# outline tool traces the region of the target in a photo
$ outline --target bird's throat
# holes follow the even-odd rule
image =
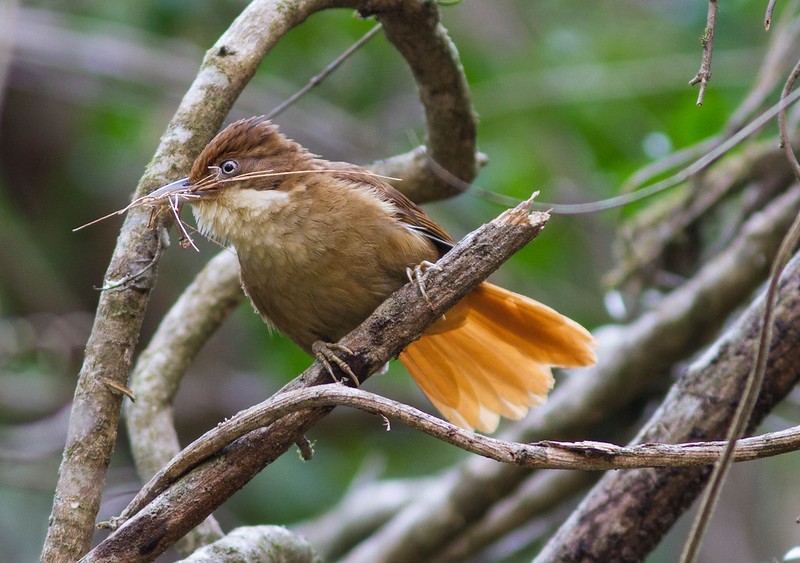
[[[212,199],[198,201],[191,206],[200,232],[225,243],[230,243],[238,249],[254,245],[274,244],[274,231],[292,227],[274,219],[277,214],[291,215],[293,203],[288,192],[280,190],[265,190],[245,188],[238,189],[220,192]]]

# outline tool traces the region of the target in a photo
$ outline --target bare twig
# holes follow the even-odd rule
[[[773,13],[776,2],[776,0],[769,0],[765,13],[764,24],[765,30],[769,31],[772,21]]]
[[[707,22],[701,39],[701,43],[703,48],[702,59],[700,69],[696,75],[689,83],[690,86],[700,84],[697,101],[698,106],[702,105],[704,99],[707,86],[711,78],[711,64],[714,44],[717,8],[717,0],[709,0],[707,16]]]
[[[224,421],[189,445],[145,486],[121,518],[128,518],[188,471],[215,455],[239,438],[256,429],[265,427],[286,416],[304,409],[323,407],[348,406],[382,417],[396,420],[407,426],[467,451],[497,461],[534,469],[598,470],[707,465],[718,461],[728,442],[723,441],[674,444],[650,443],[623,447],[607,443],[590,441],[574,442],[542,441],[529,444],[511,442],[474,433],[407,405],[358,389],[352,389],[339,384],[328,384],[279,394]],[[733,461],[747,461],[773,456],[800,449],[800,426],[734,442]]]
[[[784,109],[800,100],[800,89],[785,97],[719,144],[709,143],[711,148],[690,165],[669,177],[635,191],[592,202],[569,204],[542,202],[535,202],[535,208],[549,211],[556,215],[573,215],[594,213],[621,207],[646,199],[682,184],[712,164],[742,142],[756,133]],[[434,173],[458,190],[465,192],[473,189],[473,184],[461,181],[431,157],[429,157],[429,166]],[[481,193],[489,193],[487,189],[478,187]],[[706,144],[701,145],[705,150]]]
[[[306,85],[276,107],[266,115],[266,119],[272,119],[290,107],[314,87],[318,85],[341,65],[347,59],[364,45],[382,29],[382,24],[377,24],[369,31],[337,58],[324,68],[322,72],[312,77]]]
[[[783,240],[773,263],[766,292],[763,316],[761,320],[759,334],[755,356],[740,402],[734,414],[726,437],[727,445],[721,457],[715,466],[685,545],[681,559],[682,563],[694,563],[718,500],[726,477],[732,463],[736,442],[744,433],[749,424],[765,376],[770,345],[772,341],[773,315],[780,277],[800,239],[800,214],[798,214]],[[800,180],[800,167],[791,145],[791,140],[786,127],[786,118],[785,111],[781,111],[779,117],[781,140],[796,177]],[[789,96],[800,73],[800,63],[798,63],[788,80],[782,93],[782,100]]]

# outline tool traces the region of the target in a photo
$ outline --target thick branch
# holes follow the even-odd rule
[[[709,473],[709,467],[688,469],[644,469],[606,474],[537,557],[537,561],[620,560],[640,560],[653,548],[700,491]],[[657,441],[710,439],[724,437],[753,361],[763,307],[763,294],[708,352],[693,364],[681,380],[677,382],[662,405],[635,439],[634,444]],[[765,414],[792,389],[800,376],[800,254],[793,259],[780,283],[779,300],[775,309],[774,336],[770,350],[768,373],[748,431],[752,431]]]
[[[536,212],[529,215],[530,200],[475,231],[460,242],[439,263],[441,269],[429,269],[424,278],[428,300],[421,297],[416,286],[410,283],[397,291],[360,326],[340,342],[353,351],[347,362],[361,381],[382,366],[513,254],[539,233],[547,221],[548,215]],[[290,415],[267,427],[250,433],[225,449],[223,455],[203,464],[170,488],[98,546],[85,560],[94,561],[113,556],[133,561],[151,558],[162,552],[210,513],[263,468],[303,436],[307,430],[328,412],[330,408],[313,408]],[[329,375],[317,362],[283,390],[287,391],[329,381]],[[138,505],[125,513],[136,513]]]

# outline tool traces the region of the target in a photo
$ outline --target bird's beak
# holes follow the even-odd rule
[[[149,193],[147,197],[155,199],[160,199],[165,198],[171,195],[176,195],[180,196],[186,194],[192,193],[191,189],[193,186],[188,177],[167,184]]]

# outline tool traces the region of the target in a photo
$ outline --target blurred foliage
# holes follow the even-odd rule
[[[0,124],[0,427],[0,542],[9,561],[33,560],[43,539],[65,426],[61,408],[69,402],[103,274],[116,236],[118,217],[77,233],[75,227],[125,205],[202,56],[243,7],[245,2],[153,0],[114,2],[50,0],[15,6],[15,28],[5,27],[16,43],[6,80]],[[466,0],[441,12],[461,55],[480,117],[479,144],[491,161],[476,181],[485,188],[520,199],[539,189],[544,202],[594,201],[618,192],[619,185],[640,166],[718,132],[751,85],[769,37],[762,30],[762,5],[742,0],[726,2],[719,13],[713,80],[704,107],[695,107],[696,91],[686,85],[700,64],[699,38],[705,24],[705,3],[682,0],[628,0],[611,3]],[[337,500],[353,479],[427,474],[464,457],[460,452],[396,426],[388,434],[378,419],[342,410],[312,432],[317,456],[308,463],[286,454],[220,511],[224,523],[286,523],[318,514]],[[425,128],[410,72],[380,35],[296,106],[277,119],[286,132],[322,156],[361,163],[408,150]],[[243,306],[211,342],[189,374],[176,407],[185,442],[225,417],[272,392],[308,365],[309,359],[281,336],[270,336],[248,306]],[[607,321],[600,278],[611,267],[611,242],[623,211],[553,219],[544,234],[497,275],[502,284],[534,296],[592,327]],[[373,25],[344,10],[317,14],[281,42],[266,61],[236,112],[265,113],[313,76]],[[161,315],[217,247],[203,242],[200,254],[172,247],[163,261],[142,340],[145,344]],[[458,237],[498,214],[500,207],[469,195],[429,206],[430,213]],[[428,408],[402,369],[394,365],[389,374],[371,379],[368,389]],[[768,545],[791,546],[780,529],[752,538],[761,559],[783,552]],[[138,486],[129,471],[113,472],[110,485],[127,497]],[[130,466],[123,435],[117,450],[116,467]]]

